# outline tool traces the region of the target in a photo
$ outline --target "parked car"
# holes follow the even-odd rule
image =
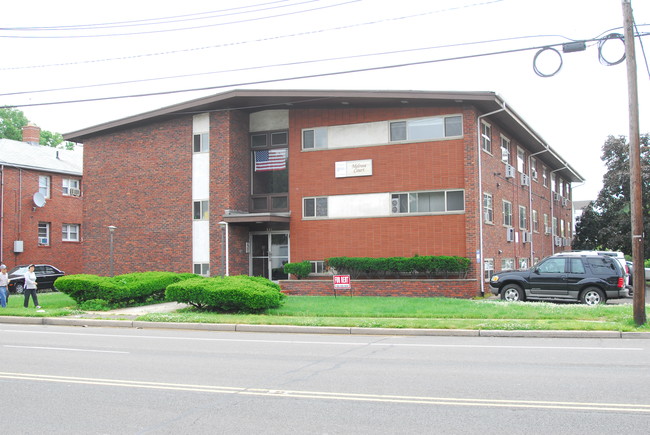
[[[45,264],[35,264],[35,272],[38,290],[47,289],[56,290],[54,283],[57,278],[66,274],[64,272],[53,266]],[[24,291],[24,276],[28,269],[28,265],[20,265],[11,269],[8,273],[8,291],[14,293],[22,294]]]
[[[612,257],[600,255],[587,255],[574,253],[547,257],[528,270],[499,272],[492,276],[489,284],[492,293],[507,301],[544,300],[557,300],[578,301],[590,305],[605,303],[607,299],[627,297],[628,293],[624,281],[624,273],[619,263]]]
[[[632,272],[628,265],[628,262],[625,258],[624,254],[619,251],[598,251],[576,250],[571,251],[565,251],[554,254],[555,255],[573,255],[577,254],[588,255],[602,255],[611,257],[616,259],[621,266],[625,274],[625,282],[627,288],[632,285],[631,278]]]

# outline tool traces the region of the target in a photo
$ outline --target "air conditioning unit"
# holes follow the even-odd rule
[[[503,148],[501,149],[502,155],[502,161],[507,162],[509,159],[509,151],[507,149]]]
[[[551,230],[549,226],[545,226],[544,230],[544,234],[549,235],[551,232]]]
[[[506,164],[505,169],[505,178],[514,178],[516,172],[514,166],[510,165],[511,164]]]
[[[555,201],[559,201],[560,199],[560,194],[556,192],[553,192],[553,198]]]
[[[562,238],[558,236],[554,236],[554,242],[555,246],[562,246]]]
[[[69,188],[68,190],[70,195],[73,196],[79,197],[81,194],[80,189],[74,188]]]
[[[522,172],[520,179],[522,187],[523,186],[530,186],[530,178],[527,174],[523,174]]]
[[[569,200],[567,199],[569,198],[563,198],[562,201],[562,206],[564,207],[568,207]]]
[[[564,241],[563,239],[564,246],[571,246],[571,239],[569,238],[564,238]]]
[[[492,219],[489,212],[487,211],[485,211],[484,214],[484,221],[487,222],[492,222]]]
[[[515,239],[515,232],[514,228],[507,228],[506,231],[506,241],[509,242],[513,242]]]
[[[392,198],[391,205],[392,209],[392,213],[399,213],[399,198]]]
[[[531,232],[525,231],[523,231],[522,235],[523,243],[528,243],[532,242],[532,236]]]
[[[38,243],[41,245],[48,245],[49,243],[49,239],[46,237],[39,237],[38,239]]]

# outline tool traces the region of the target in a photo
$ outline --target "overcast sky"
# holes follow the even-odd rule
[[[116,0],[110,2],[37,0],[24,2],[3,2],[0,8],[0,40],[2,55],[0,65],[0,105],[17,105],[29,119],[45,130],[66,133],[149,110],[237,88],[262,89],[344,89],[453,91],[495,91],[588,181],[583,185],[574,184],[574,200],[594,199],[602,186],[601,148],[608,135],[629,135],[626,63],[606,67],[599,59],[599,42],[594,39],[623,31],[622,0],[237,0],[166,2],[144,2]],[[638,37],[636,47],[642,134],[650,131],[647,103],[650,99],[650,75]],[[556,70],[561,56],[562,66],[555,76],[543,78],[534,72],[534,58],[540,47],[588,39],[586,51],[558,54],[547,50],[537,57],[538,72],[549,74]],[[631,0],[639,33],[650,32],[650,0]],[[613,63],[622,57],[624,43],[614,37],[600,44],[602,58]],[[650,57],[650,37],[643,37],[646,53]],[[133,96],[154,93],[163,95],[139,97]],[[199,91],[177,92],[200,88],[213,88]],[[94,102],[70,102],[98,98]],[[41,105],[54,102],[69,102],[65,104]]]

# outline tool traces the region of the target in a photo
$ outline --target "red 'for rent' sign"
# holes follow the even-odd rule
[[[349,289],[351,288],[350,277],[349,275],[334,275],[333,280],[334,288],[337,289]]]

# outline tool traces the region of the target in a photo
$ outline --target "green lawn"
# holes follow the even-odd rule
[[[268,324],[277,325],[364,327],[458,329],[539,330],[602,330],[650,332],[648,323],[639,329],[633,324],[632,305],[607,305],[592,307],[577,304],[524,302],[520,303],[508,303],[493,299],[475,300],[440,298],[360,297],[327,297],[289,296],[282,307],[259,315],[245,314],[223,314],[198,311],[192,308],[186,308],[174,313],[163,313],[143,315],[137,320],[154,321],[208,323]],[[39,293],[39,301],[45,312],[39,314],[34,307],[23,308],[23,296],[11,295],[7,309],[0,309],[0,315],[21,316],[62,316],[81,313],[72,299],[61,293]],[[105,318],[112,317],[106,313]]]

